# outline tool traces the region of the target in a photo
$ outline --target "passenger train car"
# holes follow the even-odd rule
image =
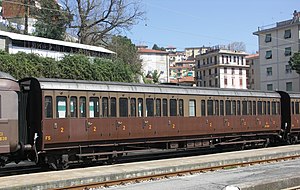
[[[300,95],[295,93],[290,95],[285,92],[268,92],[245,90],[236,90],[160,85],[152,85],[105,82],[26,78],[19,81],[3,78],[0,82],[1,107],[0,134],[0,161],[3,165],[10,161],[16,161],[29,158],[40,164],[45,164],[55,168],[65,168],[74,163],[99,162],[109,162],[118,157],[147,150],[195,150],[199,149],[230,146],[238,148],[264,146],[277,142],[297,142],[300,132],[299,117],[299,109]]]

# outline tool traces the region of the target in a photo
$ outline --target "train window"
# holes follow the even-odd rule
[[[295,114],[299,114],[299,102],[296,102],[295,105]]]
[[[114,97],[110,98],[110,117],[116,117],[116,99],[117,98]]]
[[[179,116],[184,116],[184,103],[183,99],[180,99],[179,102]]]
[[[59,118],[66,118],[67,116],[67,97],[63,96],[57,96],[56,99],[56,117]]]
[[[79,100],[79,105],[80,113],[80,117],[86,117],[86,97],[80,97]]]
[[[294,109],[295,105],[294,107],[294,102],[292,102],[292,107],[291,105],[292,113],[293,114],[295,114],[294,110],[296,109]]]
[[[276,111],[276,102],[272,101],[272,115],[276,115],[277,114]]]
[[[153,98],[147,98],[146,101],[146,117],[153,117],[154,115],[154,102]]]
[[[263,115],[266,115],[267,108],[266,103],[266,101],[263,101]]]
[[[239,99],[237,102],[237,115],[241,115],[241,104]]]
[[[108,106],[108,98],[107,97],[103,97],[102,100],[102,116],[104,117],[108,117],[108,109],[109,111]]]
[[[219,114],[219,101],[217,100],[215,100],[215,115],[218,116]]]
[[[189,116],[194,117],[192,116],[196,116],[196,100],[189,100]]]
[[[70,98],[70,117],[73,118],[77,118],[77,97],[73,96]]]
[[[89,102],[89,117],[91,118],[98,117],[100,116],[99,103],[99,98],[97,97],[90,97]]]
[[[252,115],[252,101],[248,101],[248,115]]]
[[[45,117],[48,118],[53,118],[53,112],[52,97],[50,96],[46,96],[45,99]]]
[[[170,99],[170,116],[177,116],[177,100],[175,99]]]
[[[128,99],[126,98],[119,98],[119,116],[122,117],[128,117]]]
[[[267,115],[270,115],[271,110],[270,105],[270,101],[267,101]]]
[[[232,115],[236,115],[236,101],[234,99],[232,102]]]
[[[258,115],[262,115],[262,101],[258,101],[257,103],[257,107]]]
[[[220,115],[223,116],[224,116],[224,101],[222,100],[220,100]]]
[[[140,98],[138,100],[138,117],[143,117],[143,100],[144,99]]]
[[[253,105],[252,103],[253,106],[253,110],[252,108],[253,112],[253,115],[256,115],[256,101],[253,101]]]
[[[226,100],[225,103],[226,116],[227,115],[231,115],[231,110],[232,112],[231,107],[231,101],[230,100]]]
[[[209,115],[213,115],[213,100],[208,100],[207,103],[207,114]]]
[[[161,114],[161,99],[156,99],[155,103],[156,101],[156,116],[159,116],[160,118]]]
[[[201,116],[205,116],[207,114],[205,113],[206,109],[205,100],[201,100]]]
[[[168,108],[167,99],[163,99],[163,111],[162,109],[163,113],[163,116],[168,116],[167,111],[168,113]]]
[[[247,106],[247,101],[242,101],[242,115],[247,115],[247,109],[248,111]]]
[[[131,98],[130,101],[130,113],[131,117],[136,117],[136,99],[135,98]]]

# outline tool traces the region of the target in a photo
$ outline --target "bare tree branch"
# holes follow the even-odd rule
[[[103,42],[107,36],[117,33],[122,30],[129,30],[133,25],[138,23],[138,21],[144,19],[145,12],[142,9],[139,0],[61,0],[61,4],[64,6],[65,10],[69,11],[69,15],[73,15],[73,20],[69,27],[70,32],[76,33],[79,42],[86,44],[98,44]]]

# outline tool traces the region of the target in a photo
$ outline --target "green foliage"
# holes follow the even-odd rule
[[[164,47],[160,47],[156,44],[154,44],[152,48],[154,50],[165,51],[165,48]]]
[[[40,1],[42,9],[34,9],[34,13],[37,19],[37,21],[35,24],[36,31],[34,33],[35,36],[43,37],[52,39],[63,40],[65,35],[67,25],[70,23],[71,16],[67,16],[69,15],[64,11],[60,10],[60,8],[58,4],[54,1],[44,0]]]
[[[294,53],[292,57],[290,57],[289,64],[291,66],[292,70],[295,70],[299,75],[300,73],[300,52],[296,52],[298,53]]]
[[[124,69],[126,70],[126,74],[132,78],[130,80],[138,81],[137,76],[136,74],[140,74],[142,63],[141,65],[141,61],[137,52],[137,48],[131,41],[131,40],[126,37],[120,36],[113,36],[110,43],[109,42],[108,48],[116,53],[115,60],[116,63],[125,63]],[[126,77],[126,81],[130,79]]]
[[[57,61],[52,58],[47,58],[41,57],[35,54],[27,54],[23,53],[11,54],[5,53],[7,52],[0,51],[0,71],[5,72],[10,74],[17,79],[28,77],[51,78],[73,79],[82,80],[110,81],[129,82],[135,82],[136,77],[137,73],[132,67],[131,65],[125,63],[120,60],[112,60],[101,58],[90,58],[83,55],[69,55],[65,56],[61,61]]]

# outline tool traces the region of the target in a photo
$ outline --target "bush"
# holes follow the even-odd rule
[[[101,58],[90,58],[83,55],[69,55],[65,56],[61,61],[57,61],[52,58],[47,58],[41,57],[35,54],[29,54],[23,53],[11,54],[1,51],[0,54],[0,71],[5,72],[10,74],[17,79],[21,79],[27,77],[50,78],[74,79],[81,80],[111,81],[128,82],[136,82],[136,77],[138,73],[133,65],[126,64],[120,60],[113,60]]]

